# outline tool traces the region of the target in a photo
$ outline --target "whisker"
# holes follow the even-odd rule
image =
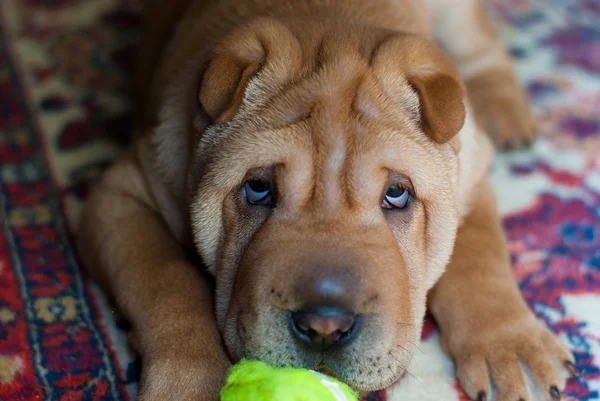
[[[404,351],[410,355],[410,357],[409,362],[413,360],[414,358],[414,354],[410,352],[407,348],[403,347],[400,343],[399,346],[399,347],[403,349]]]
[[[403,371],[418,382],[425,391],[425,387],[423,383],[414,375],[410,372],[405,364],[398,358],[392,353],[389,354],[396,360],[396,361]],[[412,359],[412,357],[408,362],[409,366]],[[406,352],[408,352],[407,350],[403,348]]]
[[[415,343],[409,340],[407,340],[407,342],[414,346],[419,351],[423,354],[425,354],[425,352]]]

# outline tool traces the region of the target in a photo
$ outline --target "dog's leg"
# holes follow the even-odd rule
[[[132,324],[136,347],[141,354],[143,367],[139,401],[154,401],[177,400],[187,401],[216,400],[229,364],[214,319],[212,291],[208,283],[191,263],[187,261],[184,252],[171,236],[155,209],[138,165],[129,157],[125,157],[109,169],[101,182],[94,190],[84,209],[78,240],[79,250],[92,275],[109,290],[121,311]]]
[[[436,37],[441,46],[454,61],[467,85],[468,92],[476,117],[498,146],[505,148],[517,148],[528,145],[534,140],[536,133],[536,122],[526,95],[518,83],[514,72],[512,60],[498,39],[495,30],[485,12],[483,0],[428,0],[430,11],[433,17],[433,25]]]
[[[495,207],[493,191],[488,183],[482,183],[479,188],[470,213],[459,230],[453,256],[444,274],[429,295],[429,307],[440,327],[443,346],[456,362],[458,379],[469,397],[478,400],[490,400],[490,385],[494,383],[498,401],[527,401],[560,399],[559,390],[564,390],[566,370],[573,361],[573,357],[560,340],[548,331],[536,318],[522,298],[511,271],[504,234]],[[525,371],[529,373],[543,392],[537,397],[528,393],[524,379]]]

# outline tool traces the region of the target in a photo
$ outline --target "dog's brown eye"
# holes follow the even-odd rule
[[[406,207],[408,203],[410,196],[409,192],[401,186],[397,185],[391,185],[388,189],[382,202],[382,207],[386,209],[401,209]]]
[[[248,202],[253,205],[272,205],[272,195],[270,185],[267,181],[259,180],[250,180],[245,183],[244,188],[244,195]]]

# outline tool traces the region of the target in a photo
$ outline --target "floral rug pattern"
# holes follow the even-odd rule
[[[127,82],[138,36],[139,11],[134,0],[2,0],[0,8],[0,401],[56,400],[61,401],[134,400],[140,362],[127,347],[125,325],[117,319],[93,284],[82,273],[71,242],[82,202],[92,182],[120,152],[130,136],[131,120],[126,98]],[[566,392],[568,400],[600,401],[600,2],[596,0],[487,0],[487,6],[516,61],[519,78],[528,90],[541,121],[542,138],[528,151],[498,155],[492,172],[509,241],[515,275],[529,304],[543,322],[562,337],[575,354],[580,376],[569,380]],[[428,323],[409,375],[398,386],[371,398],[392,401],[459,401],[466,400],[454,378],[453,364],[442,351],[434,324]]]

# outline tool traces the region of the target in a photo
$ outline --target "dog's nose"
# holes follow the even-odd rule
[[[341,308],[329,306],[318,306],[307,309],[291,313],[291,323],[294,334],[303,341],[318,346],[328,346],[344,342],[350,339],[354,333],[357,319],[356,316]]]
[[[290,314],[290,324],[295,337],[306,344],[321,348],[345,342],[351,339],[357,332],[359,318],[355,311],[356,295],[361,293],[358,278],[354,269],[342,267],[321,266],[318,270],[304,275],[296,281],[296,298],[301,301],[301,306]]]

